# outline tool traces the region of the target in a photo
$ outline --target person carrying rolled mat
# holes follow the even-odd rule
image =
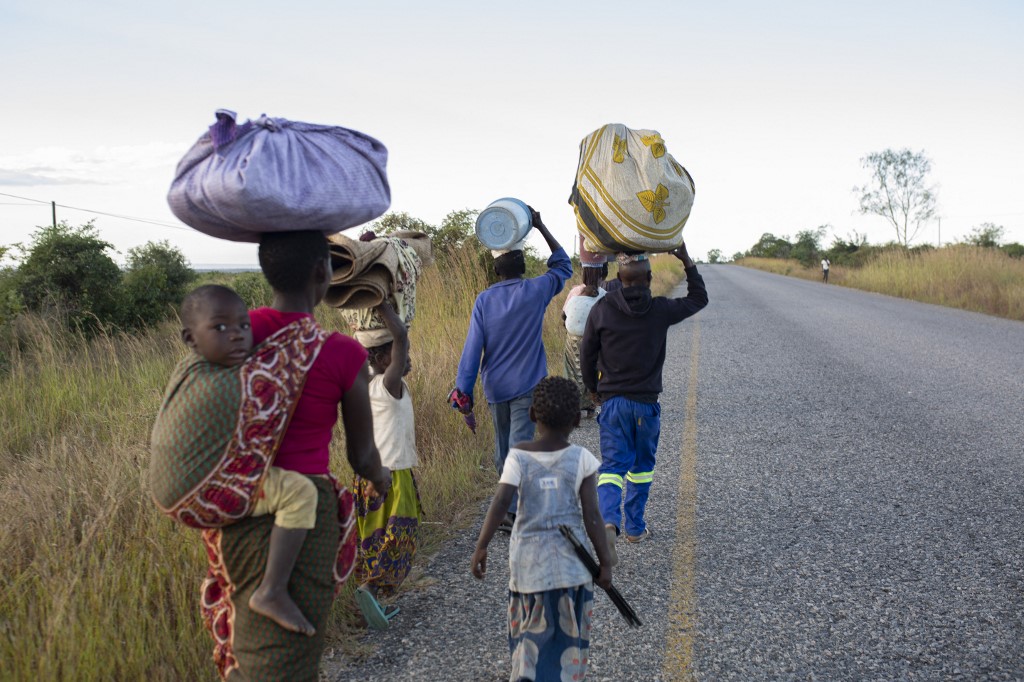
[[[391,618],[398,613],[398,606],[383,607],[377,598],[393,595],[409,574],[417,548],[419,524],[422,516],[422,508],[413,469],[418,463],[412,398],[404,378],[412,369],[408,329],[391,304],[385,300],[377,309],[392,340],[367,348],[372,375],[368,386],[373,418],[374,440],[384,465],[391,470],[391,486],[386,496],[374,496],[368,480],[355,475],[356,514],[360,541],[356,577],[361,582],[355,593],[356,602],[369,626],[377,630],[387,629]]]
[[[695,314],[707,305],[708,299],[703,280],[684,244],[672,252],[684,265],[688,289],[686,298],[653,297],[650,288],[652,277],[650,263],[644,255],[632,256],[620,253],[618,275],[623,287],[608,294],[596,304],[588,317],[581,346],[581,367],[584,384],[602,406],[599,416],[601,457],[598,485],[600,508],[610,541],[624,531],[628,542],[641,542],[651,536],[643,516],[654,473],[656,452],[660,431],[660,395],[669,327]],[[625,523],[623,527],[623,490],[625,486]]]
[[[496,254],[494,269],[500,280],[479,294],[475,300],[455,382],[455,393],[469,397],[460,409],[463,414],[472,413],[474,388],[478,374],[482,376],[484,394],[490,408],[495,436],[494,463],[500,477],[510,445],[533,439],[534,426],[529,416],[533,388],[547,373],[546,357],[542,339],[542,329],[546,308],[572,275],[571,260],[543,222],[539,213],[531,208],[532,225],[541,233],[552,253],[547,262],[548,271],[538,277],[525,278],[526,267],[522,244],[505,253]],[[515,520],[516,499],[512,499],[499,530],[509,533]]]

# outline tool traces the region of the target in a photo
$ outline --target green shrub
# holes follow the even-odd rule
[[[75,228],[63,221],[55,226],[41,228],[33,234],[33,240],[15,274],[15,287],[26,308],[32,311],[55,313],[70,326],[90,333],[105,325],[117,322],[120,300],[121,271],[107,252],[113,246],[99,238],[92,221]]]
[[[1020,259],[1024,258],[1024,245],[1016,242],[1011,242],[999,247],[1004,253],[1012,258]]]
[[[150,243],[128,250],[127,265],[123,280],[121,325],[129,329],[141,329],[152,326],[174,315],[177,308],[195,278],[195,274],[180,251],[166,241]]]
[[[24,309],[24,305],[17,290],[16,271],[12,268],[0,268],[0,328],[5,327],[10,324],[14,317]]]
[[[261,272],[243,272],[232,276],[225,284],[236,291],[250,309],[271,305],[273,295],[273,291]]]
[[[122,286],[122,304],[119,325],[126,329],[144,329],[174,314],[175,307],[182,297],[168,295],[167,274],[152,264],[126,272],[123,277]]]

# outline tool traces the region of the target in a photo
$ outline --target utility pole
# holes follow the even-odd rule
[[[938,220],[938,247],[941,248],[941,217],[939,217]]]
[[[57,226],[56,211],[56,206],[55,201],[51,201],[52,215],[52,221],[53,227],[55,230]]]

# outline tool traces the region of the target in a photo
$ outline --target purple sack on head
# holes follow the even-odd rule
[[[390,205],[390,189],[386,174],[387,150],[381,142],[360,132],[341,127],[305,123],[264,116],[237,126],[234,112],[218,110],[216,123],[196,142],[179,163],[167,198],[171,210],[182,222],[205,234],[234,241],[257,242],[263,232],[313,230],[334,233],[369,222],[383,214]]]

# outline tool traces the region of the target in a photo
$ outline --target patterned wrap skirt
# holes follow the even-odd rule
[[[351,493],[331,478],[311,477],[319,492],[315,528],[308,532],[288,584],[289,593],[305,616],[316,628],[316,635],[312,637],[285,630],[268,618],[250,611],[248,604],[249,598],[262,579],[267,559],[270,533],[274,523],[274,515],[250,517],[226,527],[202,532],[209,563],[208,573],[202,589],[201,612],[205,624],[214,638],[214,661],[222,679],[238,682],[253,680],[287,680],[297,682],[317,682],[329,616],[335,596],[354,568],[357,540],[354,517],[354,501]]]
[[[386,597],[393,594],[409,574],[417,548],[418,528],[423,513],[415,477],[411,468],[392,471],[391,487],[386,498],[371,497],[366,493],[367,481],[356,475],[354,483],[356,510],[356,520],[359,538],[359,556],[356,569],[356,578],[361,583],[372,583],[377,589],[378,596]]]
[[[580,359],[580,348],[582,337],[567,333],[564,348],[563,360],[565,376],[576,384],[580,392],[580,410],[593,410],[595,406],[588,391],[583,382]]]
[[[589,646],[593,607],[592,583],[584,585],[535,593],[509,592],[508,636],[511,659],[510,682],[516,682],[525,679],[537,682],[560,682],[584,679],[589,665]]]

